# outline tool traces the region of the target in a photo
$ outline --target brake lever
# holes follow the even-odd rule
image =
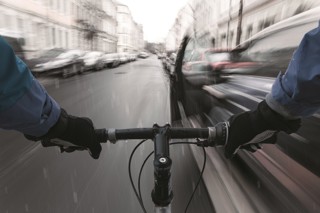
[[[247,143],[240,146],[240,149],[244,149],[250,151],[250,152],[254,152],[262,148],[263,144],[275,144],[277,139],[277,135],[278,131],[270,130],[268,130],[264,132],[259,134],[252,139],[252,140]]]

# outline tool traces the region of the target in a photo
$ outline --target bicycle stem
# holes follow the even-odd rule
[[[151,193],[152,199],[155,205],[163,207],[169,205],[173,198],[173,194],[171,186],[171,169],[172,161],[170,157],[169,148],[169,137],[168,133],[170,126],[169,124],[162,126],[158,126],[156,123],[153,127],[156,132],[154,139],[154,151],[155,149],[154,158],[154,188]]]

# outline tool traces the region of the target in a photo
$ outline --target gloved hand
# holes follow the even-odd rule
[[[248,150],[253,152],[260,148],[260,144],[265,143],[276,143],[276,136],[279,131],[283,131],[289,134],[297,131],[301,124],[301,119],[288,120],[270,108],[266,102],[267,101],[262,101],[254,111],[249,111],[232,116],[229,120],[228,136],[224,147],[225,149],[225,156],[228,158],[232,158],[239,148]]]
[[[50,129],[48,133],[40,137],[36,137],[28,135],[25,135],[26,138],[33,141],[37,141],[41,140],[41,142],[44,147],[53,146],[59,146],[62,151],[71,152],[77,150],[82,150],[87,149],[92,157],[95,159],[98,159],[102,148],[96,137],[93,124],[89,118],[79,117],[68,115],[64,109],[61,109],[61,113],[59,118],[56,124]],[[59,140],[70,142],[71,144],[66,146],[64,141],[61,145],[59,141],[54,142],[55,139],[61,139]]]

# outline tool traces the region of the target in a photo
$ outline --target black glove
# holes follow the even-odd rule
[[[258,106],[256,110],[242,113],[232,116],[229,120],[228,137],[225,146],[225,156],[230,159],[237,152],[239,148],[248,150],[253,152],[260,148],[261,143],[276,143],[276,135],[279,131],[283,131],[289,134],[297,131],[301,124],[301,119],[288,120],[270,108],[266,102],[267,101],[262,101]]]
[[[61,113],[59,118],[56,124],[50,129],[48,133],[43,136],[39,137],[29,136],[31,135],[25,135],[26,138],[33,141],[37,141],[41,140],[41,142],[44,147],[53,146],[59,146],[62,151],[71,152],[77,150],[83,150],[87,149],[92,157],[95,159],[98,159],[102,148],[100,144],[97,139],[92,121],[88,118],[78,117],[70,115],[63,109],[61,109]],[[54,141],[55,139],[59,139],[64,142]],[[70,142],[69,145],[66,145],[65,141]]]

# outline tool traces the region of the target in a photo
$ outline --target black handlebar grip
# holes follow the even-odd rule
[[[98,142],[103,143],[107,142],[108,138],[108,134],[106,129],[95,129],[95,132]]]

